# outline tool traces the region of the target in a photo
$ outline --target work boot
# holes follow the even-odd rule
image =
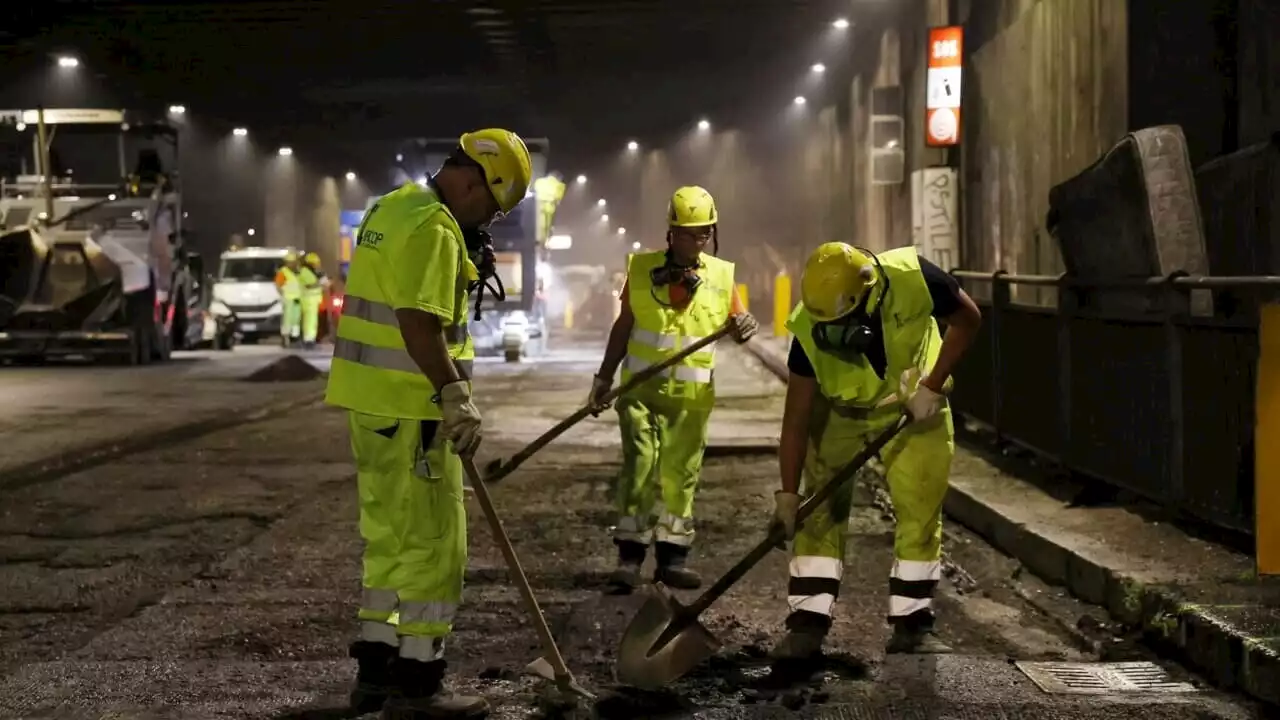
[[[350,695],[350,707],[355,711],[362,714],[378,711],[395,688],[394,680],[391,673],[391,666],[398,654],[397,648],[383,643],[366,641],[358,641],[349,646],[349,656],[358,661],[356,684]]]
[[[617,592],[629,592],[642,585],[641,569],[647,553],[647,546],[641,543],[615,540],[615,544],[618,548],[618,563],[616,568],[608,577],[608,585]]]
[[[787,633],[770,651],[770,658],[779,661],[802,661],[815,659],[821,655],[826,633],[816,629],[789,629]]]
[[[655,548],[657,566],[654,576],[654,582],[659,582],[674,589],[689,590],[698,589],[702,583],[700,576],[684,567],[689,551],[689,547],[679,546],[671,543],[657,542]]]
[[[920,624],[899,623],[894,625],[892,635],[886,645],[886,654],[950,654],[953,650],[938,638],[932,622]]]
[[[443,690],[443,680],[446,664],[444,660],[422,662],[398,657],[391,666],[397,689],[386,701],[382,708],[382,720],[430,720],[464,718],[483,718],[489,713],[489,705],[484,698],[476,696],[455,695]]]

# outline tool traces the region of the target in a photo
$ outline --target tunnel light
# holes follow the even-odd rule
[[[640,250],[642,246],[640,242],[638,241],[632,243],[632,249],[637,251]]]
[[[825,72],[826,68],[824,64],[819,62],[812,65],[810,71],[816,74],[821,74]]]
[[[117,199],[117,195],[113,193],[108,195],[108,200],[110,201],[114,201]]]
[[[631,152],[635,152],[639,149],[639,145],[637,141],[633,140],[627,143],[627,150]]]
[[[581,186],[587,182],[587,176],[584,174],[579,174],[576,178],[576,183]]]
[[[601,207],[602,208],[606,206],[607,202],[604,198],[601,198],[597,200],[597,207]]]
[[[396,154],[395,159],[397,163],[402,162],[404,158],[403,154]]]
[[[247,128],[242,127],[238,127],[233,129],[233,135],[237,137],[245,137],[249,134]]]
[[[170,105],[169,108],[169,113],[175,115],[181,115],[185,114],[186,110],[185,106],[181,105]]]
[[[618,236],[622,236],[626,235],[627,231],[625,227],[619,227],[616,232]]]
[[[278,155],[282,157],[287,157],[293,155],[293,148],[286,146],[284,146],[278,149]]]
[[[608,223],[609,221],[609,215],[606,213],[601,215],[600,221],[603,223]]]
[[[16,124],[16,130],[20,132],[25,131],[27,126],[25,122],[20,122]]]
[[[353,171],[348,171],[345,175],[345,179],[348,181],[355,181],[357,177],[356,173]]]
[[[807,100],[804,96],[796,96],[793,100],[793,104],[798,106],[802,106],[806,104]]]
[[[709,130],[711,126],[709,120],[705,119],[700,119],[697,126],[700,131],[705,131]]]
[[[75,69],[81,64],[78,58],[71,56],[61,56],[57,58],[57,63],[60,68]]]
[[[257,231],[253,228],[249,228],[247,231],[247,235],[251,237],[255,235]]]
[[[425,187],[428,185],[428,179],[425,175],[418,177],[417,182],[420,186]]]
[[[845,18],[837,18],[837,19],[833,21],[832,25],[835,29],[842,30],[847,29],[850,25],[849,21]]]

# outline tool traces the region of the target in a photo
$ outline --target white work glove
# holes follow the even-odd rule
[[[759,328],[758,323],[754,316],[747,312],[734,315],[729,318],[730,328],[730,334],[735,341],[740,344],[745,343],[757,334]]]
[[[472,401],[470,389],[466,381],[460,380],[445,385],[440,391],[440,401],[443,417],[441,429],[444,438],[452,443],[458,455],[473,455],[480,443],[482,419],[478,410]]]
[[[775,509],[771,528],[781,525],[784,530],[784,541],[790,541],[795,537],[797,513],[801,502],[800,494],[781,491],[776,491],[775,496]]]
[[[610,403],[603,400],[604,396],[612,389],[612,378],[603,378],[597,375],[593,377],[592,386],[587,399],[586,406],[591,412],[592,416],[598,416],[599,413],[609,408]]]
[[[935,392],[919,382],[920,374],[919,370],[909,370],[903,372],[900,383],[900,396],[907,398],[904,404],[904,410],[913,422],[923,422],[937,415],[946,405],[946,398],[944,394]]]

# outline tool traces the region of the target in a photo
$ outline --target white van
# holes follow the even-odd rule
[[[233,329],[241,342],[253,343],[264,337],[279,337],[283,313],[282,298],[274,281],[276,273],[283,264],[288,248],[251,247],[228,250],[221,254],[219,269],[214,281],[210,312],[216,316],[231,316]]]

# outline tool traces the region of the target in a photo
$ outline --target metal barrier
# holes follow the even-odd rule
[[[1002,439],[1053,459],[1065,468],[1127,489],[1162,505],[1236,531],[1254,534],[1254,434],[1259,302],[1266,296],[1280,294],[1280,276],[1190,277],[1184,275],[1113,282],[1082,282],[1069,276],[1027,276],[959,271],[952,272],[971,293],[990,297],[979,302],[985,317],[982,333],[958,370],[951,404],[958,412],[991,428]],[[1013,284],[1056,288],[1057,307],[1038,307],[1012,302],[1010,288]],[[1216,315],[1192,315],[1192,293],[1212,292]],[[1143,309],[1117,310],[1098,301],[1103,297],[1125,299]],[[973,292],[986,283],[990,293]]]

